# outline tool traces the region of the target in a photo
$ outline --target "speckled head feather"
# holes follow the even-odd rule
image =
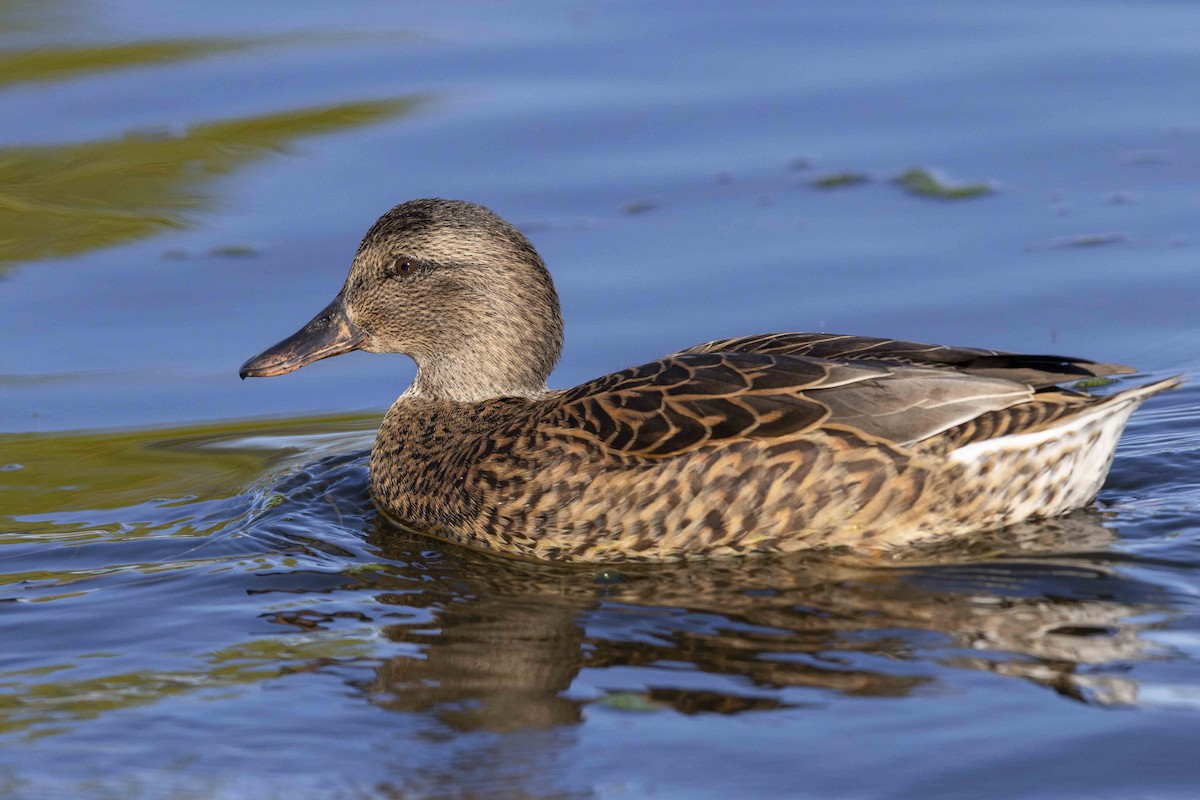
[[[400,204],[381,217],[363,237],[342,292],[351,321],[367,334],[361,349],[373,352],[407,354],[418,363],[418,376],[411,391],[427,397],[468,402],[499,396],[531,396],[545,391],[546,381],[561,351],[563,327],[556,290],[542,260],[528,239],[508,222],[482,206],[460,201],[425,199]]]

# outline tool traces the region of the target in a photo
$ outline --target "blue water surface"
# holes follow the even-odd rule
[[[1200,383],[1153,399],[1132,421],[1096,510],[976,540],[920,563],[857,565],[807,558],[588,572],[498,562],[385,528],[366,497],[366,452],[380,415],[414,375],[406,358],[352,353],[277,379],[239,382],[238,365],[305,322],[337,293],[360,236],[381,212],[406,199],[436,195],[482,202],[524,229],[548,262],[564,305],[568,343],[551,383],[560,388],[712,338],[778,330],[832,331],[1070,355],[1133,364],[1150,376],[1194,373],[1200,359],[1200,7],[1188,2],[644,3],[150,2],[143,0],[0,1],[0,223],[0,797],[1194,798],[1200,781]],[[953,186],[986,185],[985,196],[953,200],[910,193],[895,179],[915,167]]]

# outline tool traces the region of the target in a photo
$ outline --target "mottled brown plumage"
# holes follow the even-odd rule
[[[1055,387],[1062,382],[1133,371],[1126,367],[1076,359],[838,335],[782,333],[715,341],[566,390],[550,391],[544,384],[561,348],[562,322],[552,281],[535,249],[517,230],[485,208],[458,201],[424,200],[401,204],[377,221],[361,243],[341,294],[303,330],[243,365],[242,375],[275,375],[350,349],[409,354],[418,364],[417,378],[386,414],[371,456],[371,490],[383,515],[439,538],[518,557],[586,561],[658,560],[840,547],[872,552],[1065,512],[1090,502],[1103,481],[1124,422],[1145,397],[1179,384],[1174,378],[1102,398]]]

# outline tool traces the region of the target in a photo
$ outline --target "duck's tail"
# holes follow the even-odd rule
[[[971,499],[985,508],[978,509],[986,517],[988,507],[997,525],[1005,525],[1028,518],[1058,515],[1090,503],[1101,487],[1111,467],[1117,443],[1132,413],[1150,396],[1179,387],[1183,381],[1181,375],[1121,391],[1082,407],[1079,412],[1062,417],[1041,428],[973,442],[950,452],[948,458],[964,467],[967,484],[978,488],[977,496]]]

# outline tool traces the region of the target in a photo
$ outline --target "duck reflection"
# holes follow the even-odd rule
[[[788,692],[792,686],[854,695],[901,697],[921,687],[932,691],[948,669],[967,668],[1033,681],[1071,698],[1100,704],[1136,702],[1137,685],[1105,667],[1151,655],[1151,647],[1140,635],[1161,605],[1156,589],[1118,574],[1118,556],[1105,552],[1115,536],[1093,511],[1016,528],[916,554],[897,564],[834,557],[770,558],[595,572],[506,561],[447,546],[431,552],[427,538],[378,527],[369,536],[384,556],[419,582],[417,591],[377,597],[382,602],[426,610],[432,618],[387,625],[383,634],[420,656],[397,656],[378,668],[368,694],[385,709],[432,713],[455,730],[506,731],[550,728],[580,722],[587,703],[600,702],[617,707],[671,708],[680,713],[743,713],[821,701],[820,694]]]
[[[393,658],[379,668],[373,692],[381,706],[396,710],[421,712],[435,707],[444,722],[459,730],[481,729],[497,732],[551,727],[580,721],[580,704],[563,697],[583,664],[584,633],[577,620],[586,607],[582,603],[551,597],[520,596],[516,597],[478,597],[448,604],[437,613],[437,624],[391,625],[384,632],[395,641],[419,645],[426,658]]]

